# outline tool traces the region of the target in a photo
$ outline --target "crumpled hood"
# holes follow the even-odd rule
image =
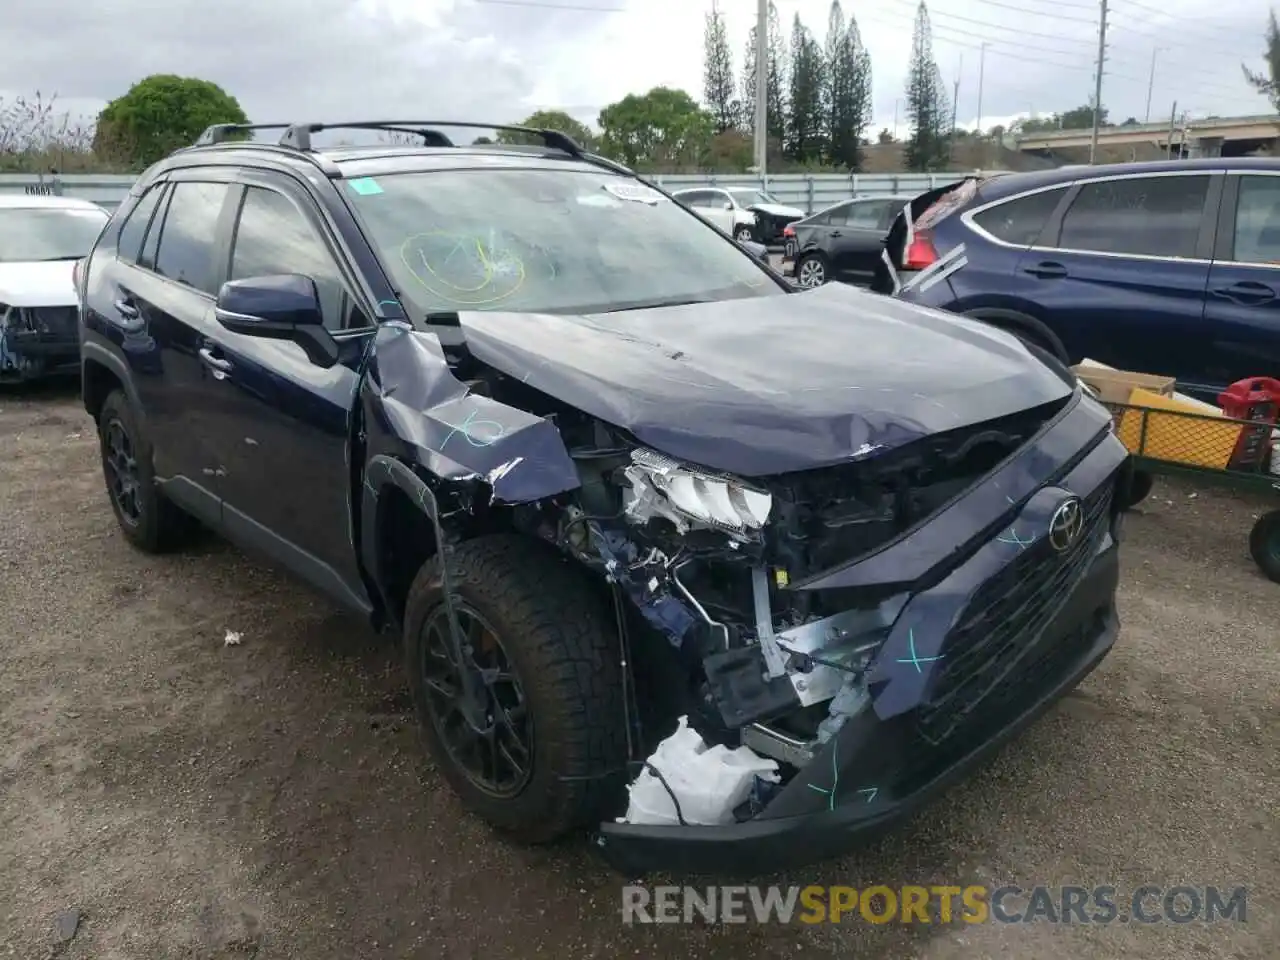
[[[24,307],[53,306],[74,306],[78,303],[72,277],[74,261],[60,261],[13,263],[0,263],[0,304]]]
[[[797,208],[776,204],[763,203],[761,204],[750,204],[749,210],[758,211],[770,216],[780,218],[789,218],[802,219],[806,214]]]
[[[642,443],[691,464],[748,477],[817,468],[871,455],[938,432],[966,426],[1063,398],[1072,389],[1011,336],[971,320],[834,284],[801,293],[584,316],[474,312],[459,315],[468,347],[477,359],[562,401],[631,433]]]

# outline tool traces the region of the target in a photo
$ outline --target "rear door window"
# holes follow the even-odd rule
[[[1194,256],[1210,181],[1210,175],[1135,177],[1084,184],[1064,216],[1058,246],[1070,250],[1162,257],[1189,258]]]
[[[163,192],[164,184],[157,184],[148,189],[143,195],[128,216],[120,231],[117,247],[119,258],[129,262],[135,262],[139,256],[143,240],[158,202]]]
[[[884,200],[877,200],[851,204],[850,209],[850,215],[847,221],[848,226],[871,230],[878,229],[889,202]]]
[[[1240,176],[1232,256],[1229,259],[1241,263],[1280,265],[1280,176]]]
[[[974,223],[985,232],[1003,242],[1024,247],[1034,245],[1068,188],[1064,186],[1031,194],[1000,203],[973,216]]]

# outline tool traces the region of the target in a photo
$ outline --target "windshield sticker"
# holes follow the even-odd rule
[[[595,193],[575,197],[575,202],[580,205],[590,207],[617,208],[622,205],[620,201],[614,197],[603,194],[593,194]]]
[[[364,196],[375,195],[383,193],[382,189],[375,179],[366,177],[364,178],[358,178],[348,181],[351,188],[358,194]]]
[[[608,183],[603,185],[603,189],[621,200],[643,203],[651,206],[656,205],[662,198],[662,194],[640,183],[621,182],[623,183]]]

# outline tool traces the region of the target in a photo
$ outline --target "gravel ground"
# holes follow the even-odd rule
[[[0,951],[20,958],[279,958],[672,956],[718,958],[825,956],[960,957],[1276,957],[1280,861],[1277,780],[1280,770],[1280,587],[1261,578],[1246,554],[1245,536],[1259,505],[1210,491],[1164,484],[1132,519],[1124,552],[1122,641],[1097,673],[982,771],[901,830],[853,857],[775,879],[808,884],[1110,883],[1127,892],[1145,883],[1249,885],[1247,924],[899,926],[622,926],[620,883],[581,843],[534,851],[505,846],[463,813],[418,746],[393,648],[280,574],[215,541],[191,554],[157,560],[133,551],[118,534],[103,492],[93,433],[71,390],[0,394],[0,431],[8,453],[0,469]],[[224,645],[227,630],[241,632],[241,645]]]

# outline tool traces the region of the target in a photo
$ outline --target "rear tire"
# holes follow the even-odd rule
[[[1280,509],[1263,515],[1252,528],[1249,540],[1250,551],[1254,560],[1265,575],[1274,582],[1280,582]]]
[[[471,632],[471,669],[490,669],[483,726],[492,736],[466,724],[439,673],[458,672],[449,652],[440,556],[430,559],[417,574],[408,594],[404,622],[405,662],[423,736],[442,773],[468,810],[517,841],[536,844],[554,841],[575,830],[595,825],[621,803],[626,782],[626,736],[618,640],[604,605],[577,571],[540,544],[522,537],[501,535],[464,542],[453,548],[450,576],[460,629]],[[519,775],[498,776],[499,767],[519,768],[522,755],[515,742],[523,742],[529,767]],[[488,750],[488,762],[476,750]]]
[[[798,258],[794,270],[794,275],[798,286],[805,289],[815,288],[823,285],[830,280],[830,272],[825,258],[821,254],[811,253]]]
[[[99,411],[98,424],[100,452],[106,486],[113,512],[124,535],[134,546],[148,553],[163,553],[185,546],[199,533],[199,524],[165,497],[155,482],[150,442],[141,427],[140,420],[124,392],[118,389],[108,395]]]
[[[1014,311],[994,311],[980,308],[964,315],[1002,330],[1016,337],[1024,343],[1043,351],[1056,358],[1065,366],[1071,366],[1071,361],[1065,347],[1056,335],[1033,318]]]
[[[1150,472],[1138,470],[1132,473],[1127,494],[1121,505],[1122,509],[1127,511],[1135,507],[1149,496],[1154,484],[1154,477]]]

